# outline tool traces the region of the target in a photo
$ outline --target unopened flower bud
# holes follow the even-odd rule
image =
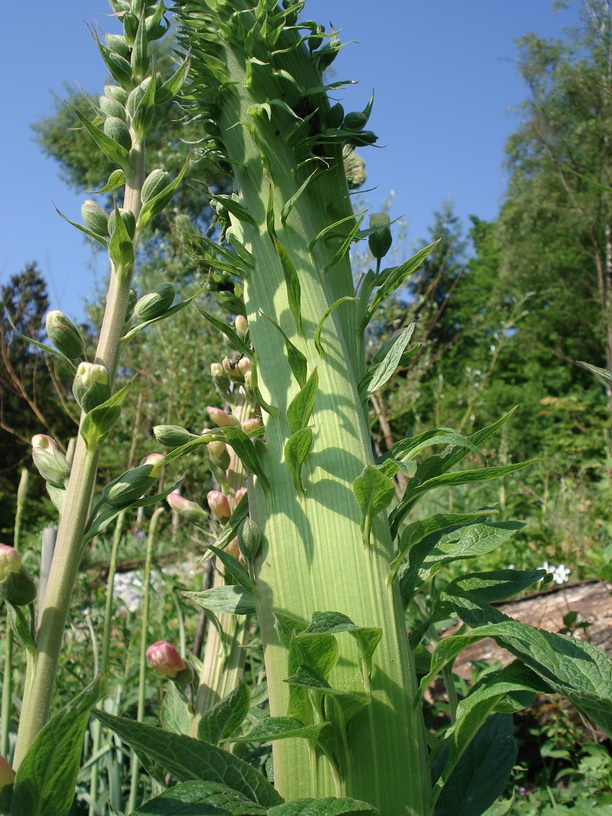
[[[20,556],[14,548],[4,544],[0,544],[0,597],[16,606],[23,606],[32,603],[36,597],[36,586],[32,578],[23,566]]]
[[[227,451],[227,446],[225,442],[221,440],[215,440],[210,442],[206,445],[208,453],[213,457],[220,460]]]
[[[80,407],[87,413],[110,398],[111,394],[110,376],[107,370],[103,365],[86,362],[79,363],[73,385],[73,394]]]
[[[222,364],[218,363],[212,363],[210,369],[214,383],[218,390],[222,392],[228,390],[230,386],[230,380],[226,373]]]
[[[237,366],[243,376],[248,372],[252,372],[252,361],[247,357],[243,357],[238,361]]]
[[[181,677],[189,669],[189,673],[192,677],[192,670],[188,663],[181,657],[172,644],[165,641],[159,641],[149,646],[146,652],[147,658],[153,669],[165,676],[183,682],[189,682],[189,679]]]
[[[163,454],[154,452],[147,455],[142,459],[140,465],[143,466],[151,466],[151,472],[150,474],[151,478],[158,478],[161,472],[165,457]]]
[[[260,548],[262,537],[261,532],[257,524],[248,517],[240,526],[238,532],[238,541],[240,552],[245,560],[253,559],[257,554]]]
[[[46,314],[46,331],[49,338],[55,347],[63,354],[71,359],[77,359],[81,357],[84,351],[85,345],[78,328],[59,310],[52,310]]]
[[[242,430],[248,434],[253,433],[263,427],[260,418],[253,417],[245,421],[242,425]]]
[[[84,201],[81,207],[81,216],[86,227],[96,235],[103,237],[108,236],[108,213],[94,201],[89,199]]]
[[[22,561],[18,552],[12,547],[6,544],[0,543],[0,581],[4,580],[10,574],[18,573],[22,566]]]
[[[158,286],[151,292],[143,296],[136,304],[134,308],[134,316],[143,321],[151,320],[166,313],[173,303],[175,295],[175,286],[167,281]]]
[[[113,52],[118,54],[126,59],[129,59],[130,51],[129,46],[124,36],[116,34],[106,34],[105,39],[107,47]]]
[[[383,258],[389,250],[392,244],[392,238],[390,228],[390,219],[388,213],[375,213],[370,216],[369,224],[371,228],[376,228],[376,231],[369,235],[368,242],[370,250],[375,259],[379,259]]]
[[[252,388],[252,370],[248,370],[244,375],[244,383],[247,390],[251,390]]]
[[[126,113],[123,105],[114,98],[103,95],[99,97],[99,106],[102,112],[107,116],[114,116],[118,118],[125,118]]]
[[[113,99],[119,102],[122,106],[126,104],[127,98],[127,91],[123,88],[117,85],[113,85],[109,84],[104,86],[104,93],[106,97]]]
[[[121,118],[114,116],[108,116],[105,120],[103,126],[104,133],[114,141],[129,151],[132,146],[132,139],[127,125]]]
[[[171,177],[168,172],[160,169],[154,169],[146,178],[142,186],[141,197],[143,204],[149,201],[168,187],[171,183]]]
[[[212,490],[207,495],[207,500],[209,508],[215,517],[220,520],[227,520],[231,515],[231,508],[227,497],[219,491]]]
[[[130,238],[134,238],[136,227],[136,222],[134,214],[131,210],[124,209],[119,207],[115,207],[110,214],[108,218],[108,227],[109,233],[112,237],[115,229],[116,219],[118,214],[122,221]]]
[[[183,497],[177,492],[172,492],[165,498],[171,509],[188,521],[196,523],[201,523],[205,522],[208,516],[205,510],[198,504]]]
[[[11,794],[15,776],[15,773],[4,756],[0,755],[0,812],[7,813],[10,805]]]
[[[184,428],[176,425],[158,425],[153,427],[153,433],[157,441],[163,445],[170,448],[175,448],[185,444],[196,437]]]
[[[243,487],[238,489],[235,493],[234,500],[235,505],[237,506],[240,502],[241,500],[247,493],[248,492],[246,487]]]
[[[52,485],[62,488],[64,487],[64,483],[70,474],[70,467],[54,439],[48,435],[38,434],[32,438],[32,455],[34,464],[43,478]]]
[[[140,498],[156,483],[164,458],[162,454],[150,454],[142,460],[141,465],[123,473],[104,488],[102,498],[109,506],[119,509],[127,507]]]
[[[237,334],[240,338],[244,340],[247,334],[248,330],[248,322],[246,317],[242,315],[237,315],[235,321],[235,329]]]
[[[240,424],[237,418],[229,414],[225,411],[216,407],[208,406],[206,409],[211,421],[218,427],[236,427]]]

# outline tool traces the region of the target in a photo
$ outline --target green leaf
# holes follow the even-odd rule
[[[53,205],[57,213],[61,218],[74,227],[99,243],[106,248],[108,247],[108,240],[104,237],[95,233],[85,226],[73,221],[66,216],[54,205]],[[45,346],[34,343],[35,345],[53,353],[57,356],[60,356],[57,351]],[[123,171],[117,170],[117,172],[121,173]]]
[[[352,296],[344,296],[335,301],[325,312],[318,324],[315,332],[314,339],[315,346],[318,352],[322,357],[325,353],[321,341],[321,335],[324,324],[333,311],[342,304],[349,301],[354,301],[357,299]]]
[[[445,587],[443,594],[443,599],[449,599],[452,604],[454,597],[467,595],[478,604],[493,603],[511,598],[545,577],[547,571],[540,569],[525,571],[512,569],[484,572],[470,573],[457,578]]]
[[[281,223],[284,225],[289,216],[294,205],[304,192],[311,181],[317,173],[315,169],[305,180],[298,189],[283,205],[281,213]],[[289,107],[288,111],[292,111]]]
[[[86,443],[88,449],[97,449],[120,417],[122,404],[130,390],[132,383],[128,384],[113,394],[109,399],[86,414],[81,424],[80,432]]]
[[[610,381],[612,378],[612,371],[591,364],[583,361],[577,361],[579,364],[601,379]]]
[[[161,730],[142,723],[96,710],[94,714],[100,722],[114,732],[140,756],[148,757],[158,763],[181,783],[196,779],[207,782],[216,782],[232,789],[258,804],[268,808],[281,803],[281,797],[261,774],[252,766],[224,750],[205,742]]]
[[[187,171],[191,159],[188,157],[176,178],[171,183],[143,205],[139,214],[137,224],[137,229],[142,229],[158,214],[168,205],[182,181]]]
[[[213,545],[207,544],[207,548],[211,550],[222,562],[226,570],[236,583],[252,593],[254,592],[253,584],[247,572],[233,555],[227,553]]]
[[[357,220],[332,257],[325,265],[322,270],[322,274],[328,272],[334,265],[342,260],[348,253],[350,248],[350,244],[354,241],[356,236],[363,221],[364,216],[362,214]]]
[[[344,234],[334,234],[336,228],[348,222],[353,222],[357,218],[365,216],[365,211],[362,212],[348,215],[327,226],[321,230],[313,240],[308,244],[308,251],[311,252],[319,241],[329,238],[338,237],[344,237]]]
[[[419,250],[413,257],[396,267],[389,269],[383,270],[379,278],[374,281],[374,286],[380,280],[382,280],[377,292],[369,305],[365,307],[365,311],[364,316],[360,325],[360,331],[364,331],[370,321],[376,313],[381,303],[391,294],[403,284],[407,277],[417,270],[422,263],[434,248],[437,242],[434,243]]]
[[[487,720],[463,754],[451,774],[446,776],[446,781],[435,806],[434,816],[481,816],[503,792],[511,773],[517,755],[517,746],[513,736],[513,727],[511,715],[497,714]]]
[[[304,622],[282,613],[274,613],[275,627],[279,640],[284,649],[290,650],[294,633],[298,634],[306,629],[308,625]]]
[[[447,563],[489,553],[498,547],[525,525],[515,522],[483,522],[448,528],[429,534],[410,549],[410,564],[400,581],[401,596],[405,604],[411,600],[417,590]]]
[[[303,493],[304,489],[302,481],[301,472],[302,467],[311,450],[313,442],[313,430],[309,427],[305,427],[292,434],[287,441],[284,447],[284,456],[296,489],[299,493]]]
[[[160,718],[163,728],[168,731],[179,734],[189,734],[191,726],[192,717],[186,697],[182,694],[174,683],[167,683],[166,688],[161,707]]]
[[[238,792],[225,785],[211,782],[191,781],[181,783],[172,787],[132,812],[131,816],[267,816],[267,809],[255,804]]]
[[[290,429],[293,434],[299,431],[306,427],[312,413],[316,399],[318,387],[318,371],[316,367],[312,372],[306,383],[291,402],[287,410],[287,417]]]
[[[98,146],[112,163],[119,165],[125,173],[129,173],[129,151],[124,147],[110,137],[105,134],[103,130],[94,125],[77,107],[72,106],[74,112],[87,131],[92,137]]]
[[[281,266],[287,289],[287,302],[290,310],[294,318],[296,328],[299,334],[303,334],[301,311],[301,288],[297,271],[287,251],[276,235],[273,235],[273,241]]]
[[[240,352],[244,357],[252,358],[252,351],[237,334],[234,329],[225,322],[205,310],[197,303],[197,308],[207,321],[225,335],[229,340],[233,348]]]
[[[480,449],[467,438],[449,428],[441,428],[421,433],[412,437],[405,438],[395,443],[389,451],[381,457],[381,462],[390,457],[404,460],[413,458],[421,451],[427,448],[438,445],[454,446],[458,448],[464,448],[481,458]]]
[[[96,194],[111,192],[121,187],[125,184],[125,175],[123,171],[119,169],[116,169],[111,172],[107,181],[103,188],[97,190],[87,191]]]
[[[378,812],[372,805],[358,800],[343,798],[326,797],[321,799],[303,799],[290,802],[274,807],[268,811],[268,816],[354,816],[358,814],[369,814],[373,816]]]
[[[253,442],[248,435],[238,428],[230,427],[224,429],[224,436],[226,441],[235,452],[244,465],[248,470],[259,478],[265,487],[269,487],[269,481],[262,468],[258,457],[257,450]]]
[[[202,591],[180,591],[182,596],[194,602],[203,608],[216,613],[243,615],[255,614],[256,610],[255,599],[251,592],[238,585],[215,587]]]
[[[323,731],[330,731],[331,725],[326,722],[310,725],[306,725],[292,717],[266,717],[252,729],[250,733],[243,736],[232,738],[232,742],[266,742],[284,739],[301,738],[318,741]]]
[[[273,320],[262,312],[260,312],[279,332],[284,339],[289,365],[294,376],[300,387],[304,389],[307,379],[307,359],[303,353],[290,341],[288,337],[279,325]]]
[[[485,515],[496,513],[496,510],[485,510],[480,512],[467,514],[437,514],[425,519],[416,521],[406,526],[402,532],[398,549],[398,555],[390,562],[388,582],[392,580],[408,552],[426,537],[433,534],[451,527],[459,527],[467,525],[482,519]]]
[[[132,238],[128,232],[123,218],[117,207],[115,207],[114,214],[114,220],[115,226],[109,241],[108,250],[108,254],[118,273],[123,274],[134,264],[134,246]]]
[[[20,765],[15,778],[10,813],[14,816],[66,816],[71,809],[80,763],[83,739],[89,718],[90,709],[106,694],[106,683],[103,675],[98,675],[92,682],[46,724],[38,734]]]
[[[286,681],[291,686],[304,687],[314,693],[330,699],[330,706],[334,703],[341,712],[342,724],[345,728],[352,718],[370,704],[371,700],[369,696],[363,693],[342,691],[331,687],[324,679],[306,666],[300,665],[296,670]]]
[[[171,100],[177,95],[183,84],[187,76],[190,65],[190,59],[189,54],[181,63],[179,67],[175,73],[159,87],[156,90],[155,99],[156,97],[156,103],[160,104]]]
[[[367,386],[366,395],[373,394],[379,389],[392,377],[396,370],[407,346],[411,339],[417,323],[413,322],[394,338],[394,341],[388,350],[383,360],[377,365]]]
[[[393,481],[383,474],[379,468],[368,464],[353,483],[353,490],[361,512],[361,528],[364,533],[364,541],[367,546],[370,542],[370,533],[371,523],[375,516],[387,508],[394,498],[395,488]]]
[[[198,739],[217,745],[223,738],[229,738],[238,727],[242,724],[248,713],[250,705],[250,694],[248,686],[240,681],[235,689],[210,709],[204,713],[198,725]]]

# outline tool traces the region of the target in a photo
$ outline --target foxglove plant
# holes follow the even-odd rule
[[[210,497],[210,508],[225,524],[211,550],[224,566],[227,585],[207,590],[206,603],[223,613],[257,614],[264,648],[270,715],[249,728],[249,690],[242,682],[208,711],[201,711],[193,738],[94,710],[94,715],[132,748],[162,786],[170,773],[177,784],[133,813],[171,813],[198,805],[235,816],[348,816],[367,813],[382,816],[477,816],[486,812],[501,792],[514,762],[510,716],[540,691],[563,693],[584,715],[612,733],[612,660],[585,642],[536,630],[510,619],[491,605],[541,580],[542,570],[469,573],[445,582],[443,568],[451,562],[484,554],[503,544],[520,525],[490,520],[491,509],[412,520],[410,512],[429,489],[501,477],[525,465],[456,470],[467,453],[474,456],[507,417],[468,437],[443,428],[398,441],[384,456],[374,460],[369,433],[367,401],[410,356],[411,325],[383,344],[366,367],[363,335],[381,303],[420,265],[429,247],[401,265],[381,268],[392,241],[387,217],[376,215],[365,229],[351,207],[344,160],[344,148],[373,144],[377,137],[366,128],[371,107],[348,113],[328,99],[324,74],[341,46],[336,36],[312,21],[298,21],[305,1],[299,0],[177,0],[181,39],[191,53],[192,71],[186,102],[202,126],[202,151],[233,173],[235,190],[232,196],[209,194],[222,228],[219,245],[206,236],[192,237],[206,264],[241,281],[246,319],[231,325],[202,309],[204,316],[225,334],[239,358],[216,364],[212,375],[221,390],[234,377],[262,407],[263,429],[220,409],[208,409],[214,428],[198,438],[175,426],[158,426],[157,435],[170,442],[164,465],[205,444],[215,473],[229,480],[226,444],[248,474],[248,491],[228,518],[227,496]],[[89,204],[83,215],[88,230],[103,237],[106,223],[114,269],[109,302],[120,314],[106,319],[96,365],[104,365],[112,383],[124,330],[134,230],[150,203],[162,200],[173,184],[161,170],[145,179],[129,100],[140,86],[147,114],[162,84],[146,81],[145,44],[149,21],[160,9],[141,0],[110,0],[125,26],[125,42],[100,50],[124,92],[109,94],[127,113],[106,102],[104,127],[91,133],[106,151],[110,141],[126,179],[126,203],[106,220]],[[82,541],[152,487],[160,461],[148,461],[107,485],[92,513],[88,513],[98,448],[123,395],[121,391],[85,414],[67,489],[62,460],[51,443],[42,444],[51,493],[59,503],[66,488],[67,542],[58,551],[72,553],[63,587],[71,586]],[[42,775],[34,759],[61,737],[74,747],[77,727],[104,691],[98,680],[44,727],[31,750],[27,750],[42,722],[34,702],[50,707],[43,677],[56,670],[58,631],[48,659],[34,650],[36,666],[24,696],[25,736],[10,806],[12,816],[41,811],[55,790],[55,813],[66,814],[70,805],[57,792],[59,773]],[[466,645],[491,636],[518,658],[510,667],[489,673],[460,701],[450,686],[450,726],[438,735],[427,733],[419,706],[424,690],[438,673],[451,683],[451,662]],[[241,743],[273,742],[273,772],[266,776],[237,756]],[[349,260],[351,242],[367,237],[375,264],[355,288]],[[441,640],[429,654],[421,645],[437,624],[456,615],[472,629]],[[51,629],[63,630],[67,596],[56,588],[48,605]],[[154,320],[171,302],[165,289],[139,305],[139,314]],[[76,776],[79,748],[70,748],[70,758],[60,762],[64,790]],[[105,384],[105,378],[81,369],[84,389]],[[77,349],[70,326],[59,321],[57,336]],[[197,521],[201,512],[175,498],[170,502]],[[401,472],[408,484],[398,498],[394,478]],[[246,568],[228,550],[235,537]],[[416,463],[416,456],[435,445],[441,451]],[[58,557],[56,569],[63,573],[65,556]]]

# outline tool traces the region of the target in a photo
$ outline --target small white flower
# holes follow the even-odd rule
[[[553,569],[553,581],[559,585],[563,584],[569,580],[569,576],[571,572],[563,563]]]

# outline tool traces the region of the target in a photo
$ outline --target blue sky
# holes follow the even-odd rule
[[[575,0],[569,9],[555,14],[550,0],[384,0],[374,3],[363,0],[308,0],[305,16],[340,29],[342,41],[357,40],[344,48],[334,64],[335,78],[359,81],[339,94],[346,110],[363,109],[373,88],[376,100],[370,124],[384,147],[361,150],[367,164],[368,201],[375,211],[393,190],[392,217],[403,217],[408,223],[407,245],[425,237],[434,211],[450,199],[466,226],[471,213],[488,220],[495,218],[504,193],[503,150],[506,138],[518,125],[517,107],[527,94],[517,72],[515,39],[531,30],[544,37],[559,36],[563,27],[576,23],[579,0]],[[52,308],[60,308],[74,319],[82,319],[85,301],[107,272],[101,255],[95,260],[77,233],[57,216],[51,202],[76,221],[84,195],[74,196],[59,179],[57,165],[42,155],[32,138],[31,124],[52,112],[52,93],[63,94],[64,83],[98,93],[104,81],[104,67],[85,24],[96,21],[105,32],[118,30],[104,0],[62,0],[61,4],[35,0],[31,4],[9,3],[3,10],[0,74],[3,130],[0,157],[0,284],[30,261],[37,261],[48,283]]]

